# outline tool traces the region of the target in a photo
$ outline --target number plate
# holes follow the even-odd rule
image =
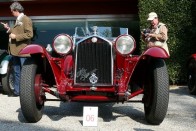
[[[84,107],[83,110],[83,126],[97,126],[98,114],[98,107]]]

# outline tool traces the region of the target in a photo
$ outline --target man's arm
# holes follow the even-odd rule
[[[154,37],[156,40],[161,41],[166,41],[168,37],[167,34],[167,29],[165,25],[163,25],[160,27],[159,34],[149,34],[150,37]]]

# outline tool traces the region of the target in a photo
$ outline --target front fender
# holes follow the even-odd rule
[[[141,55],[146,56],[146,55],[149,56],[159,58],[169,58],[170,56],[168,54],[163,48],[159,47],[152,47],[148,49]]]
[[[0,74],[2,74],[2,75],[7,73],[9,63],[12,57],[11,55],[6,55],[8,56],[5,56],[1,62],[0,67]]]
[[[136,59],[136,63],[134,67],[133,72],[131,76],[131,82],[139,84],[140,86],[145,82],[146,78],[150,77],[149,76],[148,72],[150,65],[151,67],[152,61],[150,60],[154,60],[150,58],[161,59],[169,58],[170,57],[164,49],[160,47],[152,47],[148,49],[141,55],[141,56]]]
[[[26,54],[35,54],[39,53],[44,54],[45,52],[45,48],[39,45],[33,44],[29,45],[28,45],[20,51],[21,56],[23,53],[23,55]]]
[[[190,57],[189,56],[186,64],[186,65],[188,69],[189,64],[190,64],[194,61],[196,61],[196,54],[192,54]]]
[[[195,59],[196,61],[196,54],[192,54],[189,59]]]

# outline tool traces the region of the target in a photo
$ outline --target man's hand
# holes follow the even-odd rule
[[[155,34],[150,33],[146,36],[151,37],[155,37]]]
[[[5,23],[1,22],[1,23],[4,27],[4,28],[8,30],[10,28],[7,23]]]
[[[156,38],[155,39],[159,41],[162,37],[160,34],[150,34],[147,36],[152,37]]]
[[[12,39],[16,39],[16,35],[12,33],[8,36]]]

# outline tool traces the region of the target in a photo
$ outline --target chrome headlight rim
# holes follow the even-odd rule
[[[71,37],[67,34],[59,34],[56,36],[55,37],[53,40],[53,48],[55,52],[61,55],[65,55],[70,53],[72,50],[73,46],[73,42]],[[56,45],[57,44],[56,40],[57,42],[59,38],[60,41],[60,39],[63,39],[61,38],[59,37],[65,37],[63,38],[64,40],[64,41],[61,40],[63,42],[58,44],[62,46],[66,44],[65,43],[66,42],[67,42],[66,45],[67,43],[69,45],[67,51],[61,52],[63,51],[59,51]]]
[[[119,53],[121,55],[126,56],[131,54],[132,52],[133,54],[133,50],[134,51],[136,47],[136,44],[135,39],[130,35],[128,35],[124,34],[126,35],[121,35],[116,38],[115,43],[115,48],[118,54]],[[128,52],[124,52],[123,54],[122,50],[121,52],[118,46],[119,44],[123,44],[119,41],[122,41],[122,39],[125,39],[123,43],[125,42],[126,45],[127,43],[127,45],[124,46],[127,46],[128,45],[129,42],[131,47],[130,50]]]

